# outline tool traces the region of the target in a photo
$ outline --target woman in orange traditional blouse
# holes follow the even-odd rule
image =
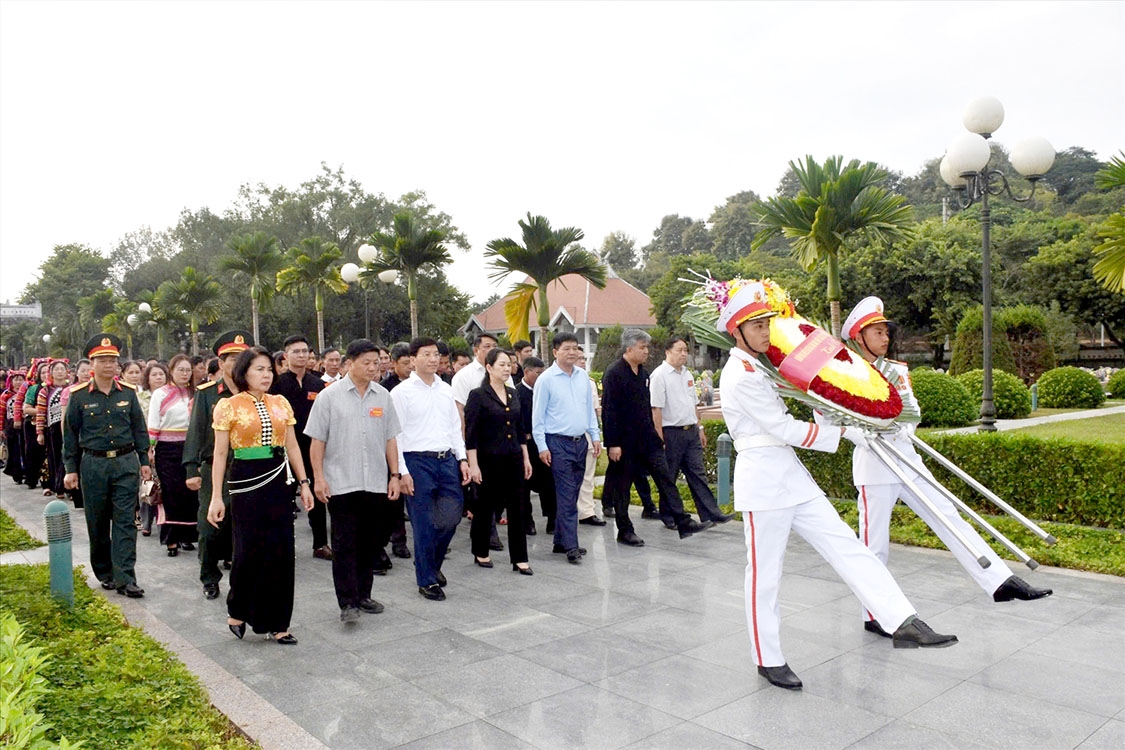
[[[294,594],[294,530],[291,506],[293,478],[286,473],[286,457],[299,482],[301,502],[307,512],[313,507],[313,498],[293,428],[296,423],[291,406],[284,397],[267,393],[273,379],[273,360],[265,349],[256,345],[239,354],[231,376],[240,393],[215,405],[213,416],[215,439],[212,475],[214,489],[206,518],[218,528],[226,511],[221,495],[229,452],[233,452],[229,477],[234,553],[228,597],[228,628],[241,640],[249,623],[255,633],[267,633],[280,644],[293,645],[298,640],[289,633]]]

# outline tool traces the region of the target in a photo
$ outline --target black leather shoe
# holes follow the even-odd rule
[[[729,522],[735,518],[734,514],[722,514],[718,516],[711,519],[711,522],[716,525],[720,524],[724,524]]]
[[[534,522],[529,522],[525,527],[525,536],[537,536],[537,530]]]
[[[444,593],[439,584],[432,584],[423,587],[419,587],[419,593],[425,598],[436,601],[441,601],[446,599],[446,595]]]
[[[203,585],[204,594],[206,599],[211,600],[217,599],[220,593],[219,586],[217,583],[209,583]]]
[[[1005,602],[1015,600],[1029,601],[1049,596],[1053,593],[1053,589],[1036,589],[1020,578],[1012,575],[993,593],[994,602]]]
[[[360,611],[358,607],[352,607],[348,606],[341,609],[340,617],[340,621],[345,623],[356,622],[360,619]]]
[[[936,633],[929,625],[916,617],[912,617],[895,631],[892,637],[894,648],[908,648],[931,647],[940,648],[950,646],[958,642],[957,636]]]
[[[517,564],[513,563],[512,567],[513,571],[515,571],[523,575],[530,576],[534,574],[530,566],[521,567]]]
[[[436,575],[437,579],[437,582],[439,586],[444,588],[448,583],[447,579],[441,571],[439,570]]]
[[[774,667],[768,667],[758,666],[757,670],[760,675],[768,680],[771,684],[785,689],[794,690],[800,690],[803,686],[802,682],[786,663],[782,665]]]
[[[617,536],[617,543],[635,547],[644,547],[645,542],[632,531],[627,531],[625,532],[619,532]]]
[[[679,537],[682,539],[689,537],[698,532],[703,531],[711,527],[713,523],[709,521],[703,522],[698,522],[693,519],[689,519],[686,523],[679,527]]]
[[[107,590],[116,590],[116,585],[112,579],[102,579],[99,581],[102,589]]]
[[[569,563],[577,565],[581,563],[582,553],[579,547],[566,551],[566,558]]]
[[[876,620],[866,620],[864,623],[864,627],[865,631],[887,638],[892,638],[892,635],[884,630]]]
[[[545,528],[545,534],[553,534],[555,530],[555,523],[554,519],[548,519]]]
[[[288,633],[279,636],[277,633],[270,633],[270,637],[277,643],[281,645],[295,645],[299,642],[292,634]]]
[[[237,625],[228,622],[228,628],[240,640],[244,638],[246,627],[245,621]]]
[[[661,519],[661,520],[667,530],[677,530],[677,526],[674,520],[668,519]]]
[[[605,526],[606,522],[601,518],[596,515],[593,515],[579,520],[578,523],[580,524],[596,526]]]
[[[358,607],[362,611],[371,614],[378,614],[384,612],[384,605],[377,601],[370,598],[365,598],[360,601]]]
[[[661,520],[658,511],[654,509],[644,509],[641,514],[641,517],[646,519]]]
[[[476,565],[483,568],[493,568],[494,566],[491,560],[485,560],[483,561],[474,555],[473,560]]]
[[[145,591],[135,583],[129,583],[125,585],[117,587],[117,593],[132,598],[143,598]]]
[[[410,559],[412,556],[411,552],[406,545],[398,545],[392,547],[392,552],[395,557],[406,559]]]
[[[603,506],[603,518],[614,518],[616,515],[615,509],[611,506]]]
[[[559,554],[567,553],[571,551],[561,545],[555,544],[552,551]],[[577,550],[581,555],[585,555],[587,552],[586,548],[578,547],[577,546]]]
[[[174,557],[178,556],[179,552],[179,547],[167,547],[167,556]]]
[[[183,551],[193,551],[196,549],[194,543],[187,542],[180,545],[180,546]]]

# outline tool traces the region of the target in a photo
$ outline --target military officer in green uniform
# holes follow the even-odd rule
[[[196,391],[183,453],[187,488],[198,492],[199,508],[197,519],[199,535],[200,578],[206,599],[216,599],[219,595],[219,583],[222,577],[219,562],[230,559],[232,552],[230,499],[229,489],[224,478],[222,497],[227,511],[218,529],[207,521],[207,513],[212,494],[212,460],[214,449],[214,433],[212,427],[212,415],[215,405],[221,400],[237,393],[232,377],[233,365],[238,355],[254,343],[251,333],[243,330],[233,330],[220,335],[213,345],[213,350],[220,360],[221,378],[201,384]]]
[[[63,440],[64,486],[71,490],[78,489],[80,474],[90,545],[91,565],[103,588],[133,598],[143,597],[145,591],[135,582],[136,530],[134,519],[140,479],[151,480],[152,473],[148,463],[148,436],[145,418],[133,386],[115,379],[121,343],[118,337],[102,332],[87,342],[83,355],[92,362],[93,376],[89,382],[72,386],[64,421]]]

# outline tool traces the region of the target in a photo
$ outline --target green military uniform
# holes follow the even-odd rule
[[[200,580],[209,599],[218,596],[218,584],[222,577],[219,561],[232,559],[232,542],[229,488],[225,479],[221,494],[227,510],[223,521],[217,529],[207,521],[207,513],[212,494],[212,461],[214,449],[214,433],[212,427],[212,417],[215,404],[235,393],[223,379],[202,384],[197,388],[184,447],[183,462],[187,479],[200,478],[202,483],[198,491],[199,507],[197,518],[199,537]],[[240,329],[222,334],[213,346],[213,351],[220,357],[236,355],[254,343],[251,334]]]
[[[135,573],[136,545],[135,508],[138,494],[140,465],[148,465],[148,436],[145,418],[133,386],[114,380],[108,393],[101,392],[93,378],[89,382],[72,386],[64,421],[63,462],[67,474],[79,474],[90,543],[91,565],[96,576],[106,588],[115,587],[119,592],[134,596],[144,595],[137,585]],[[88,358],[119,355],[120,340],[108,334],[100,334],[89,341],[84,354]]]

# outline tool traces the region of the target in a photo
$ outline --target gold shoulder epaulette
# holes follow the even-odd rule
[[[130,389],[134,391],[138,390],[136,386],[124,381],[118,381],[119,385]]]
[[[88,382],[83,382],[70,386],[69,390],[71,393],[75,393],[79,391],[87,388],[89,384]]]
[[[197,386],[196,390],[201,391],[206,389],[217,385],[218,381],[208,381]]]

